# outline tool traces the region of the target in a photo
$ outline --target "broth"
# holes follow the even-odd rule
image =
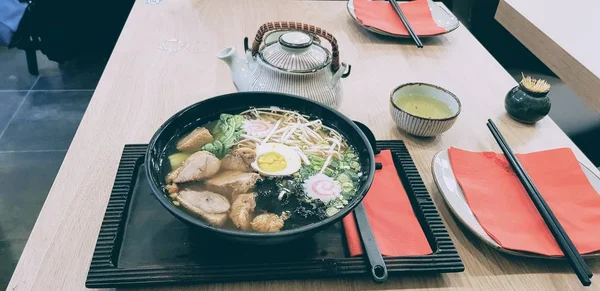
[[[334,215],[346,206],[355,195],[360,184],[364,179],[358,154],[342,135],[335,130],[326,126],[318,119],[313,120],[296,112],[272,107],[268,108],[253,108],[235,115],[221,114],[218,121],[211,122],[195,129],[177,141],[169,155],[171,169],[166,178],[166,189],[174,205],[182,208],[213,226],[223,228],[254,232],[276,232],[299,227],[320,221]]]

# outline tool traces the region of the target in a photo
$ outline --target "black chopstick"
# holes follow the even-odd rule
[[[576,258],[583,268],[587,276],[591,278],[593,275],[587,265],[566,233],[566,232],[545,201],[534,184],[530,177],[516,157],[508,145],[508,144],[502,135],[499,130],[491,120],[488,120],[488,127],[498,142],[498,140],[503,144],[499,144],[505,153],[508,152],[507,159],[511,158],[524,177],[525,182],[519,176],[519,178],[526,188],[536,195],[536,198],[548,212],[552,219],[551,223],[560,233],[564,241],[575,254],[577,254]]]
[[[424,46],[423,45],[416,33],[415,33],[408,20],[402,11],[396,0],[389,0],[389,1],[398,15],[412,38],[416,44],[418,48],[422,48]]]
[[[388,275],[387,267],[386,266],[381,253],[379,249],[365,210],[361,202],[353,211],[356,222],[358,227],[358,231],[360,235],[364,251],[371,267],[371,275],[375,283],[382,283],[387,281]]]
[[[493,121],[489,120],[487,126],[503,152],[517,176],[523,185],[535,206],[547,225],[562,251],[581,282],[585,286],[589,286],[591,283],[590,279],[593,275],[564,229],[552,211],[543,198],[527,173],[510,148]]]

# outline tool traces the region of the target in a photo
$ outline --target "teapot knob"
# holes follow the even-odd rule
[[[298,31],[293,31],[280,35],[279,42],[282,46],[295,49],[304,48],[311,46],[313,41],[312,37],[305,33]]]

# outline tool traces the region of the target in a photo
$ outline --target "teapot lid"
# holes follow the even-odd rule
[[[278,42],[268,44],[259,51],[259,55],[262,60],[275,68],[289,72],[298,73],[307,73],[317,71],[327,66],[331,63],[331,56],[329,51],[320,45],[313,42],[313,37],[308,34],[298,31],[290,31],[280,35]]]
[[[289,30],[277,30],[265,33],[264,37],[264,44],[267,45],[273,44],[278,42],[281,35],[291,31]],[[308,34],[313,38],[313,43],[320,44],[321,44],[321,40],[318,36],[311,33]]]

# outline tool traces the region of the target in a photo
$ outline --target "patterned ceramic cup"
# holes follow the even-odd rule
[[[455,122],[461,110],[461,104],[459,100],[454,94],[443,88],[434,85],[423,83],[407,83],[398,87],[391,93],[390,100],[390,112],[393,119],[397,126],[408,133],[417,136],[426,137],[430,137],[438,135],[448,130]],[[412,114],[401,108],[395,103],[402,98],[413,97],[417,96],[424,96],[436,99],[447,105],[451,112],[451,116],[446,118],[433,118],[423,117]]]

